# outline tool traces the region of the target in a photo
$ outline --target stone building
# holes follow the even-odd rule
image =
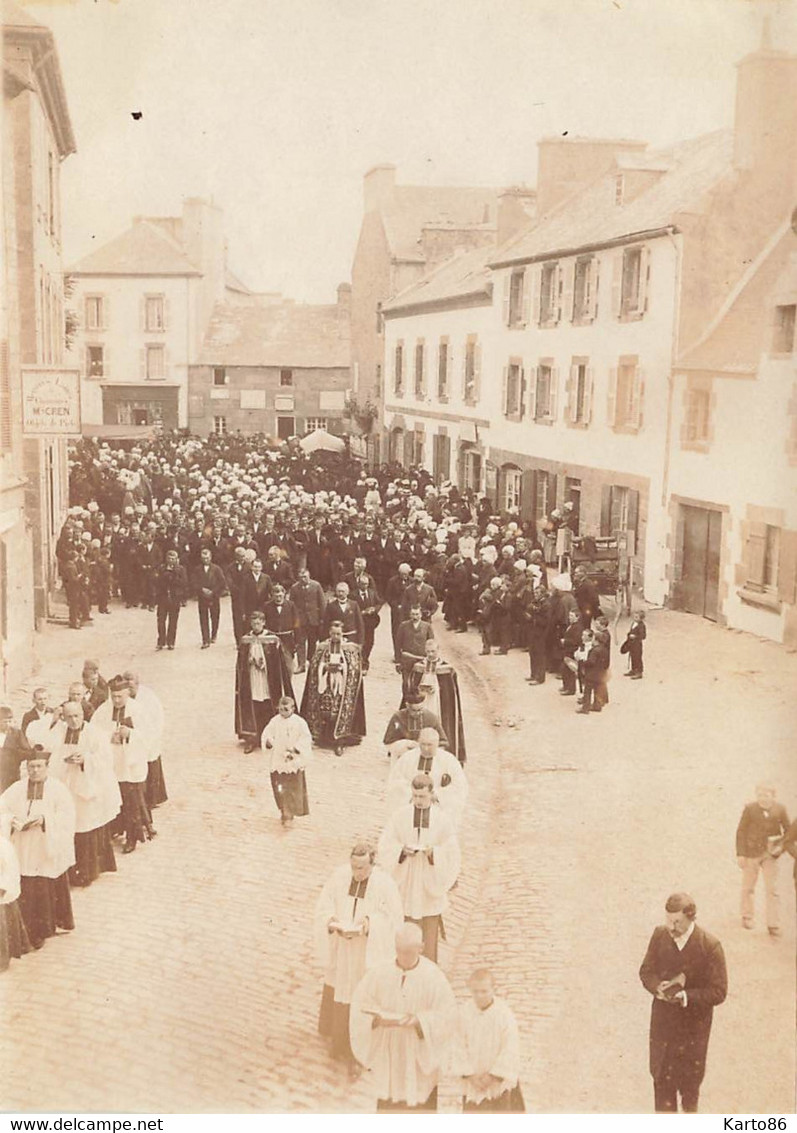
[[[50,596],[56,576],[54,550],[68,504],[67,442],[61,438],[24,438],[22,430],[22,367],[37,367],[56,373],[63,366],[65,340],[61,248],[60,165],[76,148],[53,34],[10,0],[2,3],[3,43],[2,198],[2,299],[0,303],[0,618],[3,690],[15,685],[31,668],[36,622],[50,613]]]
[[[280,440],[321,428],[334,432],[342,432],[344,411],[351,389],[350,340],[350,286],[341,284],[336,305],[307,305],[273,296],[252,296],[246,304],[219,303],[214,309],[196,365],[189,367],[188,425],[191,432],[199,435],[262,432]]]

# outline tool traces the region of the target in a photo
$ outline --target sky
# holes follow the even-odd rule
[[[61,166],[65,265],[123,232],[135,215],[179,215],[184,196],[207,196],[224,210],[230,267],[252,288],[311,302],[334,302],[336,284],[349,278],[362,215],[362,177],[369,168],[388,161],[397,167],[397,183],[503,186],[535,183],[537,139],[556,134],[622,136],[660,145],[732,125],[736,62],[760,43],[764,15],[770,15],[773,46],[797,50],[794,0],[17,0],[54,32],[78,148]]]

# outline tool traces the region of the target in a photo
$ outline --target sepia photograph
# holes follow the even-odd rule
[[[3,77],[0,362],[0,1119],[11,1130],[202,1130],[263,1115],[512,1114],[596,1129],[608,1115],[716,1114],[712,1128],[790,1129],[797,1103],[797,0],[1,0]]]

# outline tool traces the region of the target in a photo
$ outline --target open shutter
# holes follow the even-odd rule
[[[558,367],[551,367],[550,376],[549,407],[549,411],[548,416],[550,420],[555,421],[557,416],[559,381],[559,374],[560,372]]]
[[[519,381],[518,404],[518,417],[522,420],[525,412],[526,398],[526,385],[525,368],[521,365],[519,368]]]
[[[146,368],[147,369],[146,349],[142,348],[139,352],[140,358],[140,379],[145,380],[147,376]]]
[[[607,422],[610,427],[616,426],[616,409],[617,395],[618,371],[617,367],[611,367],[609,374],[609,382],[607,402]]]
[[[781,530],[780,539],[777,588],[779,600],[791,605],[797,603],[797,531]]]
[[[527,270],[527,274],[530,278],[530,284],[528,288],[529,296],[529,306],[528,325],[537,326],[540,320],[540,294],[541,272],[539,265],[532,265]]]
[[[100,328],[104,331],[108,330],[110,323],[110,296],[104,295],[101,299],[101,316],[99,320]]]
[[[619,318],[621,314],[624,254],[622,249],[615,251],[612,260],[612,290],[611,311],[612,317]]]
[[[631,397],[628,416],[628,425],[635,429],[640,429],[642,420],[642,402],[644,387],[644,381],[642,369],[638,365],[635,369],[631,393]]]
[[[477,342],[474,346],[474,402],[480,401],[481,379],[482,355],[481,345]]]
[[[536,490],[536,470],[528,470],[522,473],[521,480],[520,503],[520,511],[521,519],[525,521],[534,519],[535,512]]]
[[[548,515],[557,507],[557,475],[553,472],[547,472],[548,490]]]
[[[562,321],[563,313],[564,264],[558,260],[555,266],[554,289],[554,316],[556,325]]]
[[[612,490],[610,485],[603,485],[601,497],[600,534],[603,537],[611,536]]]
[[[628,491],[627,528],[634,533],[634,553],[636,553],[636,548],[638,541],[639,508],[640,494],[638,490],[630,489]]]
[[[565,422],[574,423],[576,419],[577,405],[577,389],[578,367],[572,364],[569,368],[566,389],[564,417]]]
[[[508,381],[509,367],[504,365],[502,379],[502,415],[507,416],[509,412],[508,391]]]
[[[467,369],[468,347],[468,343],[466,338],[463,351],[461,378],[461,383],[462,397],[466,402],[468,398],[467,391]]]
[[[640,266],[640,274],[639,291],[637,303],[637,313],[644,314],[648,309],[649,288],[651,264],[650,246],[646,245],[641,249]]]
[[[575,272],[576,260],[571,261],[565,261],[560,263],[562,295],[560,314],[560,320],[567,322],[572,322],[573,313],[574,276]]]
[[[139,303],[139,310],[140,328],[141,332],[146,331],[146,297],[141,296]]]
[[[586,370],[585,390],[584,394],[583,413],[583,424],[587,425],[591,422],[594,390],[594,368],[588,366]]]
[[[170,326],[170,301],[168,297],[164,296],[163,303],[163,329],[168,330]]]
[[[510,269],[504,272],[503,283],[503,304],[502,311],[503,325],[509,326],[510,306],[510,299],[512,276],[512,271]]]
[[[106,378],[110,377],[110,364],[109,360],[110,356],[110,351],[107,345],[103,349],[102,376]]]
[[[165,379],[169,377],[170,369],[170,352],[168,347],[164,347],[163,354],[163,372],[162,377]]]
[[[587,310],[588,316],[591,320],[595,320],[598,314],[600,271],[600,261],[597,255],[591,259],[588,275],[588,297]]]
[[[536,417],[536,397],[538,373],[538,367],[533,367],[530,369],[529,386],[529,396],[528,400],[529,408],[529,419],[533,421]]]
[[[746,557],[748,577],[746,581],[763,588],[765,571],[766,533],[766,524],[751,522],[749,526],[747,544],[747,553]]]

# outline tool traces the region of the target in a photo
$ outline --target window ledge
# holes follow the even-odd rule
[[[554,419],[549,416],[544,417],[534,417],[534,424],[546,426],[552,426],[554,423]]]
[[[571,321],[573,326],[589,326],[593,324],[595,320],[595,316],[585,316],[574,317]]]
[[[439,394],[437,399],[440,404],[449,404],[449,397],[444,394]]]
[[[777,613],[781,612],[782,604],[775,594],[763,591],[754,590],[744,586],[736,592],[742,602],[746,604],[762,608]]]
[[[550,329],[555,327],[559,325],[559,319],[547,319],[543,320],[538,324],[540,329]]]
[[[569,428],[585,430],[589,427],[589,422],[584,420],[580,420],[576,421],[566,420],[566,424]]]
[[[641,430],[641,426],[636,426],[628,424],[616,424],[611,427],[614,433],[618,434],[637,435]]]
[[[643,320],[645,313],[644,311],[630,311],[628,312],[621,312],[618,316],[618,321],[625,323]]]
[[[467,398],[467,397],[463,399],[463,404],[467,407],[475,408],[478,404],[478,399],[474,398]]]
[[[706,454],[710,452],[710,441],[683,441],[681,445],[682,450]]]
[[[508,329],[513,330],[526,329],[528,324],[525,322],[518,321],[516,322],[510,322],[506,324]]]

